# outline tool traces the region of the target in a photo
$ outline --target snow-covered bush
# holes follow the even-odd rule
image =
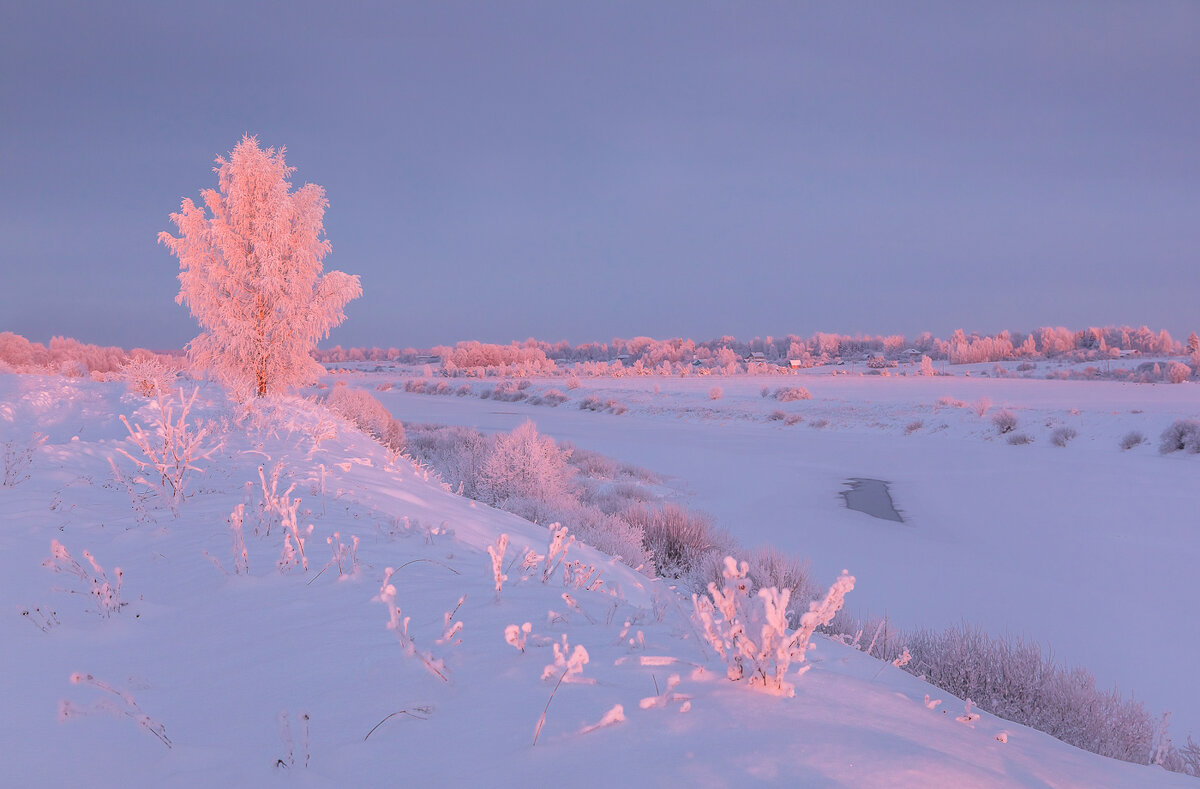
[[[179,391],[179,415],[175,416],[175,402],[164,393],[156,398],[157,410],[152,418],[152,434],[147,434],[141,425],[132,425],[123,414],[120,418],[141,454],[140,458],[119,447],[117,451],[137,464],[141,474],[135,481],[151,488],[165,501],[176,516],[184,499],[187,479],[192,471],[203,471],[194,464],[207,459],[218,449],[218,444],[209,444],[208,439],[213,429],[211,424],[200,422],[193,428],[186,422],[198,395],[198,386],[189,398]]]
[[[776,390],[774,394],[775,399],[780,402],[787,402],[811,399],[811,394],[805,387],[784,387]]]
[[[402,423],[394,418],[384,405],[367,391],[343,385],[335,385],[329,394],[326,402],[330,409],[352,423],[390,449],[396,452],[404,451],[406,443],[405,433]]]
[[[580,401],[579,406],[580,410],[587,410],[597,412],[605,412],[617,415],[624,414],[628,409],[617,401],[613,399],[603,400],[601,398],[593,396],[589,396]]]
[[[910,435],[922,429],[924,426],[923,420],[914,420],[906,425],[905,432],[906,435]]]
[[[787,616],[790,592],[772,587],[759,589],[756,596],[751,596],[752,583],[748,576],[749,564],[726,557],[724,563],[724,586],[709,583],[708,596],[692,595],[695,614],[702,627],[707,641],[726,663],[728,679],[735,681],[747,678],[750,685],[781,695],[794,696],[794,686],[785,680],[791,663],[805,663],[811,637],[817,628],[830,622],[843,605],[846,594],[853,589],[855,579],[844,571],[822,600],[810,603],[809,610],[801,616],[799,627],[789,634]],[[810,667],[806,665],[798,673],[802,674]]]
[[[1013,433],[1008,436],[1007,443],[1011,445],[1025,445],[1033,442],[1033,439],[1028,434],[1022,433]]]
[[[1051,441],[1054,446],[1063,447],[1078,435],[1076,430],[1070,427],[1061,427],[1052,432]]]
[[[972,405],[972,408],[978,416],[983,417],[991,406],[991,399],[984,397],[979,399],[976,403]]]
[[[1122,438],[1119,445],[1122,450],[1127,450],[1146,442],[1146,437],[1140,431],[1130,431]]]
[[[998,716],[1038,729],[1070,744],[1107,756],[1144,764],[1148,762],[1156,726],[1141,702],[1123,700],[1117,691],[1098,690],[1093,676],[1083,668],[1065,669],[1058,666],[1037,645],[1012,638],[998,639],[966,624],[939,632],[920,629],[905,638],[913,659],[905,670],[924,675],[928,682],[959,697],[969,698],[979,707]]]
[[[145,355],[133,358],[122,367],[121,373],[130,390],[146,398],[153,398],[159,396],[169,396],[176,380],[176,372],[155,356]]]
[[[1001,435],[1010,433],[1016,429],[1018,422],[1017,418],[1011,411],[1005,410],[1001,410],[994,415],[991,421]]]
[[[674,503],[666,503],[659,507],[636,505],[628,507],[620,513],[621,519],[642,530],[644,545],[652,557],[660,577],[686,578],[698,568],[706,555],[715,551],[723,551],[732,546],[729,537],[716,529],[708,516],[691,512]]]
[[[1191,377],[1192,371],[1188,365],[1174,361],[1169,361],[1166,366],[1165,373],[1165,379],[1168,383],[1177,384],[1186,382]]]
[[[708,396],[710,400],[717,400],[721,399],[723,395],[723,391],[721,387],[713,386],[709,391]]]
[[[1190,453],[1200,453],[1200,422],[1192,420],[1177,420],[1162,433],[1160,444],[1160,452],[1164,454],[1185,449]]]
[[[482,499],[490,503],[496,503],[512,497],[519,497],[553,501],[565,495],[571,488],[575,470],[569,465],[570,450],[559,449],[551,438],[540,435],[532,421],[526,420],[511,433],[497,436],[490,452],[479,470],[478,487]]]

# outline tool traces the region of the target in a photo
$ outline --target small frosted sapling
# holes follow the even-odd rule
[[[575,541],[574,535],[568,536],[568,528],[557,523],[552,523],[549,528],[551,536],[543,567],[542,582],[546,583],[565,559],[568,551]]]
[[[209,458],[219,448],[219,444],[209,444],[207,440],[214,429],[210,423],[199,423],[194,429],[187,424],[188,416],[198,396],[198,386],[189,398],[179,389],[179,416],[175,418],[175,403],[164,395],[155,398],[159,410],[152,418],[153,439],[140,425],[132,425],[123,414],[120,419],[130,434],[131,439],[141,452],[142,458],[135,457],[126,450],[118,448],[118,452],[134,462],[143,474],[134,481],[152,488],[166,501],[173,514],[178,516],[178,510],[184,499],[187,479],[191,471],[203,472],[195,463]]]
[[[83,582],[96,605],[96,614],[106,618],[120,611],[127,603],[121,602],[120,595],[124,572],[118,567],[114,567],[115,582],[111,580],[89,551],[84,550],[82,555],[91,567],[90,571],[73,558],[65,547],[55,539],[51,541],[51,556],[42,562],[42,566],[58,573],[64,573],[75,576]],[[74,590],[68,590],[73,594],[78,593]]]
[[[61,722],[98,713],[102,713],[131,719],[141,728],[154,736],[168,748],[173,746],[165,731],[165,727],[143,712],[128,692],[119,690],[104,682],[96,679],[90,674],[76,672],[70,675],[70,683],[89,685],[115,697],[120,703],[104,696],[90,705],[82,706],[67,700],[60,701],[57,719]]]

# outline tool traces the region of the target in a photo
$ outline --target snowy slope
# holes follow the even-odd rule
[[[1200,386],[1140,385],[1101,381],[1062,381],[952,377],[831,376],[826,373],[782,377],[585,379],[557,409],[482,399],[408,394],[401,386],[377,394],[401,420],[470,424],[489,431],[510,429],[528,417],[546,434],[671,475],[685,505],[710,512],[745,546],[769,544],[810,560],[823,578],[849,566],[860,580],[848,608],[890,618],[902,626],[939,628],[965,621],[997,634],[1014,633],[1051,646],[1057,659],[1091,669],[1101,688],[1116,686],[1159,711],[1172,711],[1177,738],[1200,730],[1200,692],[1192,657],[1200,647],[1200,629],[1190,626],[1200,609],[1200,541],[1195,539],[1200,507],[1195,487],[1197,456],[1158,453],[1158,435],[1176,419],[1200,419]],[[839,493],[854,476],[887,480],[907,523],[902,526],[845,509]],[[1010,446],[990,420],[1001,409],[1011,409],[1032,444]],[[630,410],[621,416],[580,411],[578,403],[590,396],[616,400]],[[761,388],[807,386],[813,399],[783,403],[761,396]],[[1079,434],[1063,448],[1051,444],[1053,431],[1068,425]],[[1129,431],[1141,431],[1149,442],[1123,452],[1118,444]],[[792,427],[767,419],[775,410],[805,419]],[[360,385],[403,380],[383,373],[360,377]],[[536,382],[530,393],[564,385],[561,378]],[[724,389],[720,400],[708,398],[713,385]],[[991,401],[982,418],[975,406]]]
[[[565,588],[557,575],[547,584],[510,563],[526,546],[545,553],[547,530],[461,498],[351,428],[299,400],[275,404],[257,416],[241,417],[215,389],[204,387],[196,416],[214,421],[222,446],[192,478],[178,518],[150,498],[141,517],[108,466],[112,457],[125,474],[133,467],[117,450],[136,451],[117,415],[148,425],[152,409],[118,385],[0,375],[0,437],[23,446],[36,430],[48,435],[22,482],[0,489],[0,581],[3,586],[0,742],[8,786],[258,786],[291,779],[310,786],[526,785],[552,780],[580,785],[725,786],[761,783],[790,786],[1192,786],[1191,779],[1093,756],[986,714],[971,724],[958,722],[963,703],[853,649],[819,638],[793,699],[771,696],[729,682],[672,591],[578,545],[568,555],[599,567],[606,584],[598,591]],[[266,472],[283,463],[279,493],[294,482],[301,501],[299,525],[315,527],[307,543],[308,569],[277,570],[284,542],[279,525],[255,535],[253,515],[244,527],[250,573],[237,575],[229,517],[237,504],[261,500],[260,465]],[[42,567],[56,540],[87,568],[86,549],[111,578],[122,567],[121,610],[105,618],[79,578]],[[541,679],[562,637],[589,652],[582,679],[557,688],[536,747],[531,739],[561,670]],[[449,681],[437,677],[387,629],[388,607],[377,599],[387,567],[394,568],[395,597],[419,652],[428,654]],[[340,578],[325,538],[359,538],[357,567]],[[508,533],[508,579],[497,602],[487,547]],[[505,626],[527,622],[533,627],[524,654],[505,643]],[[450,611],[463,628],[449,643],[439,643]],[[667,688],[672,674],[681,678],[660,706],[639,704]],[[586,733],[620,704],[624,721]],[[944,702],[930,710],[925,694]]]

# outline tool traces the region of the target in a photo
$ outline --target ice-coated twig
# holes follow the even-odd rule
[[[487,550],[490,555],[495,585],[495,598],[498,603],[501,598],[502,585],[504,581],[508,580],[508,576],[502,571],[504,557],[509,541],[509,537],[507,533],[502,533],[498,539],[495,546],[488,546]]]

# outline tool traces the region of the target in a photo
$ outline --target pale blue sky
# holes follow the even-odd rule
[[[740,2],[208,3],[65,3],[0,0],[0,267],[0,327],[43,341],[56,333],[104,344],[177,348],[197,332],[193,318],[175,304],[177,261],[154,240],[182,199],[216,183],[210,164],[248,132],[270,146],[285,145],[298,180],[324,185],[330,201],[325,228],[334,248],[325,265],[362,276],[364,293],[330,343],[418,347],[464,339],[607,340],[614,336],[742,336],[826,331],[883,333],[1148,323],[1180,335],[1199,327],[1200,266],[1200,4],[1191,2],[921,3]]]

